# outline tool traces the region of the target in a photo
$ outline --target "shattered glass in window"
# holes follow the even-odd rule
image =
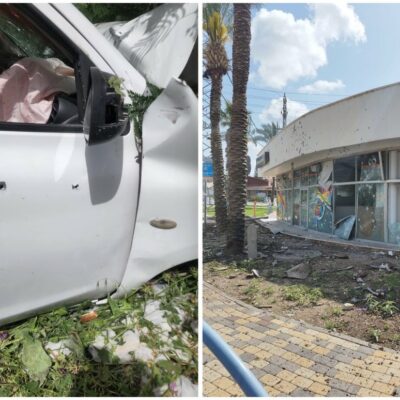
[[[333,216],[332,211],[332,188],[330,185],[328,188],[318,187],[309,188],[308,193],[308,227],[319,232],[332,233],[332,220]]]
[[[301,190],[301,226],[306,227],[307,227],[307,190]]]
[[[319,187],[320,186],[326,187],[331,185],[332,183],[333,162],[334,161],[330,160],[322,163],[321,164],[321,169],[319,173],[318,180]]]
[[[358,202],[357,225],[357,238],[378,241],[384,241],[384,184],[363,184],[358,186]]]
[[[388,238],[389,242],[400,245],[400,184],[390,183],[388,186]]]
[[[283,183],[282,176],[277,176],[275,181],[276,189],[279,190],[283,189]]]
[[[360,156],[357,157],[357,175],[358,181],[366,181],[381,180],[383,179],[382,172],[382,167],[380,163],[379,152],[369,154]]]
[[[345,185],[341,186],[336,186],[334,190],[335,194],[335,202],[334,200],[335,208],[335,223],[336,223],[344,218],[348,217],[352,215],[355,216],[355,185]]]
[[[286,206],[286,191],[278,191],[277,194],[277,219],[279,220],[283,220],[284,218]]]
[[[295,170],[294,173],[294,185],[295,189],[296,187],[300,187],[301,183],[301,170]]]
[[[285,211],[285,215],[284,217],[285,221],[291,223],[292,221],[292,192],[291,190],[287,190],[286,193],[286,200],[287,202]]]
[[[286,174],[282,175],[282,180],[283,188],[290,189],[292,188],[292,179],[291,174]]]
[[[319,164],[315,164],[309,167],[309,185],[318,185],[318,179],[319,173],[321,169],[321,165]]]
[[[300,202],[300,190],[294,190],[293,207],[293,225],[299,225],[300,223],[300,211],[301,207]]]
[[[334,182],[351,182],[355,181],[355,157],[348,157],[340,159],[334,161]]]
[[[308,167],[301,169],[301,186],[304,187],[308,187],[309,185],[309,172]]]

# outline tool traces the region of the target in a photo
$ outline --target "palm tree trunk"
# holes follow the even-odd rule
[[[228,177],[229,181],[228,204],[227,253],[232,254],[239,254],[243,252],[244,248],[245,214],[246,197],[247,171],[247,141],[248,123],[247,100],[247,87],[249,72],[250,57],[251,23],[251,15],[250,4],[238,3],[234,3],[233,49],[232,63],[233,69],[232,75],[233,79],[232,119],[228,152]]]
[[[211,151],[213,167],[213,173],[214,195],[216,222],[217,230],[221,233],[225,233],[227,225],[227,205],[225,187],[224,163],[220,130],[221,97],[222,87],[222,74],[216,71],[210,72],[211,82],[210,112],[211,132]]]

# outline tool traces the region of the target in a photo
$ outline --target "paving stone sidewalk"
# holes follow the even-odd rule
[[[324,329],[307,324],[301,321],[275,316],[227,296],[221,291],[205,282],[203,291],[204,301],[204,318],[213,327],[241,358],[265,387],[269,396],[398,396],[400,392],[400,354],[390,349],[383,348],[346,335],[331,333]],[[219,361],[205,347],[203,361],[203,395],[212,397],[243,396],[243,393]]]

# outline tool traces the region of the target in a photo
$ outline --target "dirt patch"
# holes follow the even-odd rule
[[[259,227],[258,232],[258,243],[259,259],[248,261],[245,256],[233,258],[225,256],[223,251],[225,238],[217,235],[214,225],[207,225],[204,234],[204,279],[232,296],[257,307],[269,309],[273,313],[295,318],[322,327],[394,349],[400,351],[400,253],[322,242],[279,234],[274,235],[267,228]],[[287,277],[287,271],[302,263],[310,270],[305,279],[293,279]]]

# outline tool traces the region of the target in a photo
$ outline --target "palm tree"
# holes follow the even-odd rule
[[[275,136],[276,136],[279,130],[279,126],[277,123],[271,122],[273,123],[263,124],[262,123],[261,128],[256,128],[256,133],[253,140],[254,140],[255,144],[260,143],[264,143],[264,144],[268,142]]]
[[[243,252],[244,246],[245,214],[247,173],[246,163],[247,149],[248,116],[247,105],[247,86],[249,74],[251,30],[251,5],[243,3],[234,3],[233,43],[232,66],[233,89],[232,116],[230,135],[228,146],[228,177],[229,181],[228,196],[228,208],[227,253],[236,254]]]
[[[226,160],[228,159],[227,154],[228,149],[229,133],[231,125],[232,117],[232,102],[226,101],[225,105],[225,109],[221,109],[221,126],[226,129],[224,133],[226,144]],[[249,128],[247,134],[247,138],[248,142],[252,141],[257,144],[255,133],[255,131],[250,130],[250,123]],[[250,174],[251,168],[251,159],[249,155],[247,155],[247,173]],[[248,117],[250,121],[251,114],[252,113],[248,112]],[[226,182],[226,187],[228,187],[228,182]],[[228,192],[228,188],[226,191]]]
[[[213,167],[214,196],[216,220],[217,229],[221,232],[225,232],[227,223],[227,206],[225,184],[224,164],[220,130],[221,97],[223,76],[227,73],[229,66],[227,55],[224,45],[228,39],[228,27],[224,24],[223,17],[227,11],[227,5],[219,4],[208,4],[204,6],[204,21],[203,28],[207,36],[206,42],[204,46],[204,54],[205,67],[204,78],[211,79],[210,112],[211,136],[211,152]]]

